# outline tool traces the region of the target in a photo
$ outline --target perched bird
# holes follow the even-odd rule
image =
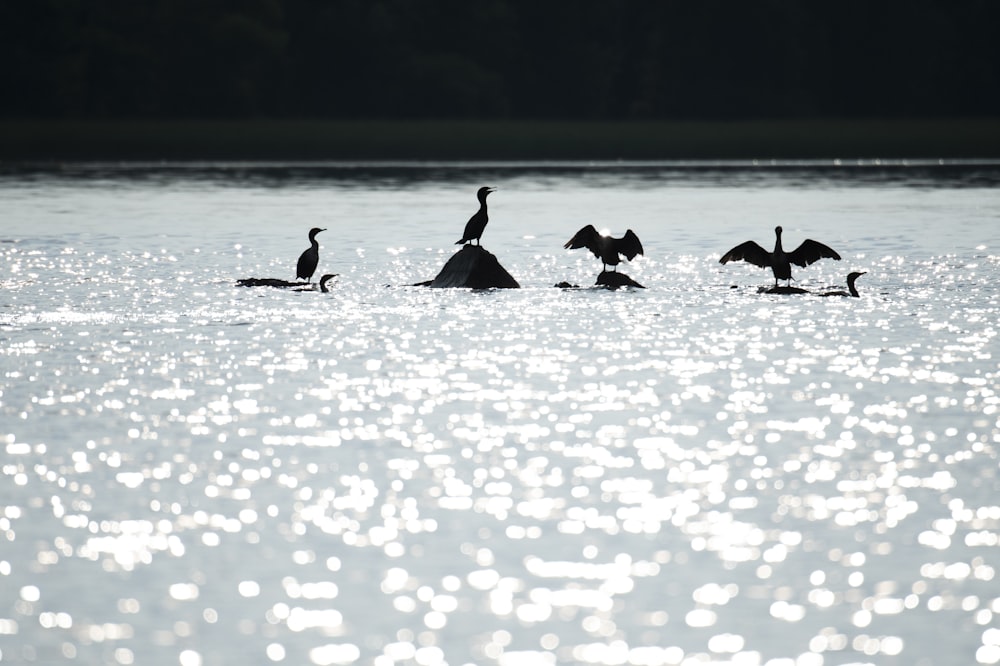
[[[849,293],[842,290],[838,290],[821,293],[818,295],[826,297],[829,296],[855,297],[859,297],[859,293],[856,288],[855,283],[858,277],[859,277],[867,273],[865,272],[850,272],[847,277],[847,284],[849,291]]]
[[[730,261],[736,261],[743,260],[761,267],[770,267],[774,273],[776,287],[779,280],[791,281],[791,264],[805,267],[823,258],[842,259],[838,253],[826,245],[810,239],[806,239],[794,250],[788,253],[783,250],[781,241],[782,227],[778,225],[775,229],[776,237],[774,252],[769,252],[754,241],[747,241],[731,249],[721,257],[720,263],[725,264]]]
[[[318,228],[312,228],[309,233],[310,247],[302,252],[298,260],[297,267],[297,279],[303,279],[309,282],[317,267],[319,259],[319,244],[314,237],[319,233],[326,230]]]
[[[636,255],[643,254],[643,250],[640,240],[630,228],[621,239],[600,234],[593,225],[587,225],[581,229],[563,246],[567,249],[575,249],[586,247],[597,257],[601,259],[604,266],[602,272],[606,271],[608,265],[615,267],[621,262],[620,255],[626,257],[630,262]]]
[[[454,244],[464,244],[476,239],[476,245],[480,244],[480,239],[488,222],[487,206],[486,197],[496,189],[489,187],[481,187],[477,192],[477,198],[480,203],[480,209],[470,218],[465,227],[462,239]]]

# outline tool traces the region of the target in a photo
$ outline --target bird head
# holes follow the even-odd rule
[[[775,231],[776,235],[780,236],[782,234],[783,230],[781,226],[777,226],[775,229]]]
[[[312,228],[309,233],[309,237],[311,241],[318,233],[319,233],[326,230],[327,229],[317,228]]]
[[[477,192],[477,197],[481,202],[486,200],[487,195],[495,191],[495,188],[485,186],[480,188]]]

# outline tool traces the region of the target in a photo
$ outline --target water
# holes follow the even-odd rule
[[[0,176],[4,207],[0,243],[0,661],[7,663],[218,664],[726,664],[784,666],[1000,663],[1000,397],[1000,225],[1000,166],[993,164],[865,164],[80,165],[5,170]],[[722,252],[750,237],[769,247],[778,223],[789,247],[809,236],[837,248],[844,258],[794,270],[801,287],[841,286],[848,271],[863,270],[860,299],[757,294],[771,275],[747,264],[718,265]],[[486,293],[406,287],[433,277],[453,251],[483,183],[497,187],[483,241],[524,288]],[[601,266],[586,251],[566,252],[561,244],[585,224],[641,236],[647,256],[620,267],[647,290],[553,289],[560,280],[590,286]],[[310,226],[323,226],[320,271],[341,274],[329,294],[234,287],[240,276],[292,278]]]

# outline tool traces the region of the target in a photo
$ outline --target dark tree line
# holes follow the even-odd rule
[[[789,0],[0,0],[0,114],[6,117],[101,118],[553,118],[560,119],[1000,116],[1000,1],[987,0],[850,0],[839,3]]]

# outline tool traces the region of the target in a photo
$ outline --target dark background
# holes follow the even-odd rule
[[[995,0],[822,1],[818,0],[553,1],[539,0],[3,0],[0,6],[0,117],[10,119],[353,119],[644,120],[830,118],[932,118],[1000,116],[1000,3]]]

